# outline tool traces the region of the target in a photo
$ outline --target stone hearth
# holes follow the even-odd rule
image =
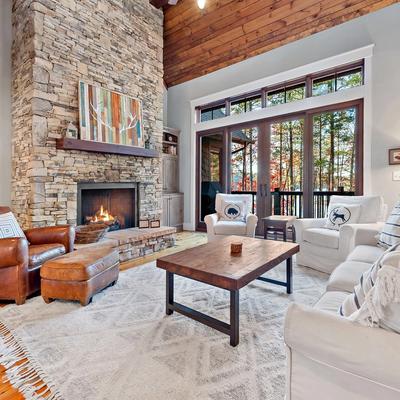
[[[147,0],[101,0],[91,1],[69,0],[14,0],[13,13],[14,40],[12,53],[13,67],[13,189],[12,206],[24,228],[67,223],[75,225],[77,217],[77,182],[138,182],[140,218],[160,219],[162,186],[160,176],[160,159],[62,150],[56,149],[56,139],[62,137],[69,122],[79,126],[78,115],[78,81],[82,80],[139,98],[142,102],[144,135],[147,146],[161,153],[162,141],[162,105],[163,83],[162,51],[163,41],[162,33],[163,13],[151,6]]]
[[[78,249],[95,246],[109,246],[119,251],[120,261],[123,262],[154,253],[155,252],[171,247],[175,245],[176,228],[166,227],[143,229],[136,228],[126,229],[112,232],[108,232],[102,240],[96,243],[83,245],[75,244],[75,248]]]

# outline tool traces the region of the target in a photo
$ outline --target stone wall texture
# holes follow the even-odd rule
[[[13,0],[13,27],[14,35],[12,59],[13,63],[13,209],[24,227],[76,223],[77,182],[139,182],[140,201],[139,208],[141,218],[160,218],[162,185],[161,178],[161,160],[157,158],[146,158],[61,150],[56,150],[56,139],[62,137],[70,120],[78,127],[78,81],[82,80],[141,99],[143,107],[144,136],[150,147],[161,152],[163,116],[163,68],[162,64],[163,28],[163,15],[145,0]]]

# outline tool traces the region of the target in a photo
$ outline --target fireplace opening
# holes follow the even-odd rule
[[[77,225],[100,223],[108,225],[110,231],[129,228],[137,226],[137,206],[138,202],[137,189],[137,184],[133,183],[79,183],[78,188]]]

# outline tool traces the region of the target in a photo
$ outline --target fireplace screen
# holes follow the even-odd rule
[[[89,183],[85,184],[78,184],[78,225],[98,223],[103,223],[109,226],[110,230],[114,230],[130,228],[136,226],[137,204],[137,189],[136,184],[104,184]]]

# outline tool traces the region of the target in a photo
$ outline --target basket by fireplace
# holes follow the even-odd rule
[[[88,225],[83,225],[77,226],[75,230],[76,234],[75,243],[80,244],[89,244],[97,242],[103,238],[105,234],[109,229],[108,225],[101,223],[92,223]]]

